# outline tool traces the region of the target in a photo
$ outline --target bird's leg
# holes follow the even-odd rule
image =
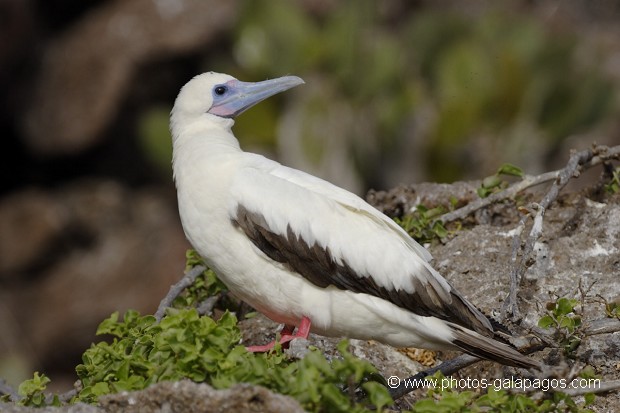
[[[295,327],[294,325],[286,325],[282,328],[279,342],[283,348],[288,348],[290,341],[296,338],[302,338],[307,339],[309,334],[311,325],[311,321],[308,317],[304,316],[301,321],[296,334],[293,334]],[[245,347],[250,352],[265,352],[269,351],[274,348],[276,342],[275,340],[265,345],[253,346]]]
[[[282,330],[281,335],[280,343],[283,344],[287,343],[296,338],[300,338],[307,339],[310,331],[311,324],[311,320],[307,317],[303,316],[300,324],[297,330],[297,333],[293,335],[292,333],[295,326],[290,326],[292,328],[288,334],[285,333],[285,329],[287,326]]]

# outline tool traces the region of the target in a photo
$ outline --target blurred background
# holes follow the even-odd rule
[[[613,0],[512,0],[496,1],[420,0],[295,0],[0,0],[0,129],[3,135],[0,168],[0,376],[15,385],[37,370],[47,373],[59,389],[70,387],[81,353],[95,338],[96,325],[112,312],[133,308],[151,314],[170,285],[182,276],[187,245],[179,222],[170,165],[171,148],[167,119],[179,88],[196,74],[209,70],[228,73],[248,82],[290,74],[301,76],[307,84],[266,101],[241,116],[234,129],[244,149],[262,153],[285,164],[316,174],[363,196],[369,188],[386,189],[401,183],[478,179],[493,173],[502,162],[512,162],[532,174],[563,166],[571,148],[584,149],[593,143],[620,144],[620,2]]]

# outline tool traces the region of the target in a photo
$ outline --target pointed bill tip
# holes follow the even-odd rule
[[[303,84],[305,84],[305,81],[301,78],[297,76],[289,75],[290,76],[285,76],[278,79],[282,79],[287,82],[291,84],[291,87],[294,87]]]

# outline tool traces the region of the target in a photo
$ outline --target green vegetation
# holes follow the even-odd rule
[[[25,406],[42,407],[50,405],[55,406],[59,406],[60,402],[57,396],[52,396],[50,401],[47,399],[44,393],[47,385],[51,380],[46,376],[35,371],[33,378],[26,380],[19,385],[18,389],[18,393],[21,398],[18,404]]]
[[[616,167],[611,173],[612,174],[610,182],[609,182],[604,186],[606,191],[610,194],[615,194],[619,192],[620,192],[620,167]]]
[[[503,164],[497,171],[495,174],[487,177],[482,181],[481,186],[477,190],[478,195],[482,198],[486,198],[491,194],[507,188],[510,183],[506,180],[502,179],[502,176],[510,176],[522,178],[524,174],[522,170],[518,167],[510,164]]]
[[[216,388],[226,388],[236,383],[253,383],[296,398],[308,412],[368,412],[367,405],[379,410],[392,403],[386,388],[375,380],[377,370],[367,362],[356,358],[347,351],[348,342],[342,341],[338,347],[341,358],[328,361],[318,349],[312,349],[303,360],[292,360],[285,356],[279,348],[268,354],[252,354],[239,344],[240,336],[235,316],[227,312],[218,321],[206,316],[199,316],[195,309],[177,310],[171,309],[166,317],[158,324],[151,315],[141,316],[136,311],[128,311],[120,320],[118,312],[103,321],[96,334],[112,336],[112,341],[96,343],[83,354],[83,363],[75,368],[82,388],[72,402],[96,403],[100,396],[116,392],[139,390],[157,382],[179,380],[185,378],[198,382],[205,382]],[[35,374],[35,378],[20,385],[21,404],[33,406],[46,405],[43,393],[49,378]]]
[[[437,218],[447,212],[447,209],[441,206],[429,209],[422,205],[418,205],[413,212],[405,215],[401,218],[394,218],[395,222],[408,232],[411,237],[422,244],[446,237],[449,233],[441,221],[437,220]]]
[[[538,326],[544,328],[552,328],[556,329],[559,339],[560,344],[564,350],[564,354],[568,357],[574,357],[574,352],[581,343],[581,339],[578,333],[578,329],[582,323],[581,317],[575,308],[580,304],[580,300],[561,297],[557,301],[548,303],[546,307],[547,314],[538,320]]]
[[[612,301],[611,302],[604,299],[603,299],[605,307],[605,313],[608,318],[616,318],[620,319],[620,304],[618,300]]]

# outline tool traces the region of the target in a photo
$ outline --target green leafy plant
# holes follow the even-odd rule
[[[143,389],[149,385],[160,381],[187,378],[200,382],[216,374],[225,366],[246,349],[234,345],[240,341],[240,334],[236,326],[236,319],[232,314],[226,313],[217,322],[208,317],[200,317],[195,310],[169,310],[169,314],[158,324],[153,316],[140,316],[136,311],[128,311],[120,322],[118,313],[103,321],[97,330],[97,334],[107,334],[113,337],[112,343],[102,342],[98,343],[86,351],[82,357],[83,363],[77,366],[76,371],[82,384],[82,389],[78,395],[78,400],[92,403],[103,394]]]
[[[616,167],[611,173],[612,174],[610,182],[604,185],[606,192],[613,194],[620,192],[620,167]]]
[[[605,312],[608,318],[616,318],[620,319],[620,304],[617,302],[606,302],[605,305]]]
[[[226,388],[241,382],[262,385],[275,391],[295,397],[308,411],[361,412],[366,411],[364,406],[355,399],[361,393],[365,401],[379,409],[392,402],[385,387],[371,379],[377,371],[372,365],[356,358],[348,352],[346,340],[338,346],[342,359],[334,359],[331,363],[317,350],[310,351],[304,359],[297,361],[289,360],[279,348],[268,354],[252,354],[238,344],[241,336],[236,324],[238,320],[230,313],[226,313],[217,321],[205,316],[199,316],[195,309],[185,310],[173,310],[158,324],[152,316],[140,316],[136,311],[128,311],[121,321],[117,312],[100,324],[97,334],[110,334],[113,338],[111,343],[101,342],[94,345],[83,354],[83,363],[76,368],[83,387],[74,401],[94,403],[100,396],[121,391],[141,390],[151,384],[166,380],[174,381],[187,378],[197,382],[206,382],[217,388]],[[346,389],[357,389],[353,398]]]
[[[576,332],[582,323],[581,316],[577,314],[575,307],[580,304],[580,300],[561,297],[557,301],[548,303],[546,307],[546,315],[539,319],[538,326],[544,328],[555,328],[560,336],[560,345],[563,347],[565,355],[570,357],[580,344],[582,340]]]
[[[448,211],[445,207],[440,206],[430,209],[422,205],[417,205],[415,211],[400,218],[394,218],[395,222],[411,235],[415,239],[421,243],[431,242],[432,240],[439,239],[446,237],[449,233],[441,221],[437,220],[437,218]]]
[[[46,376],[35,371],[33,378],[26,380],[19,385],[18,389],[18,393],[20,397],[18,404],[24,406],[38,407],[51,406],[59,406],[60,402],[57,396],[51,396],[51,400],[47,400],[46,396],[44,393],[48,384],[51,380]]]
[[[486,198],[491,194],[503,190],[508,187],[509,184],[507,180],[501,178],[504,176],[510,176],[522,178],[523,176],[523,171],[519,167],[506,163],[501,166],[495,174],[484,178],[480,186],[477,190],[478,195],[482,198]]]

